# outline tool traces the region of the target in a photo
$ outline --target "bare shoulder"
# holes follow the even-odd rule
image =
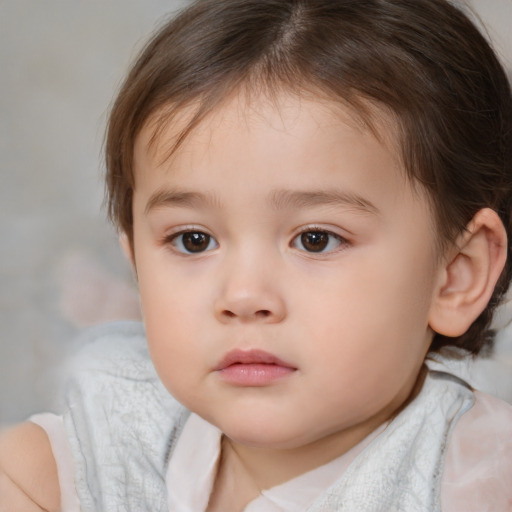
[[[38,425],[27,422],[10,429],[0,432],[0,512],[31,511],[40,511],[57,512],[60,508],[60,493],[57,468],[48,437],[45,431]]]

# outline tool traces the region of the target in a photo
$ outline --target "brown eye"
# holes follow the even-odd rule
[[[308,232],[302,233],[301,238],[301,242],[303,247],[307,250],[311,252],[322,252],[327,247],[329,240],[329,236],[327,233],[319,231],[312,231]]]
[[[198,231],[186,231],[173,236],[172,241],[172,245],[180,252],[187,254],[199,253],[214,249],[218,246],[215,240],[208,234]]]
[[[341,237],[331,232],[319,230],[308,230],[310,231],[305,231],[300,234],[293,240],[292,245],[295,248],[306,252],[315,253],[323,253],[330,252],[336,249],[345,242]]]

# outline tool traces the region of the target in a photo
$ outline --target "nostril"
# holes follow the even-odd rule
[[[263,319],[272,316],[272,314],[270,310],[258,310],[256,311],[252,314],[238,314],[230,310],[224,310],[222,313],[224,317],[230,318],[234,318],[239,316],[242,317],[246,317],[259,318]]]

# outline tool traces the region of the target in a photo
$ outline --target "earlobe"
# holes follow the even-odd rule
[[[477,212],[465,231],[459,236],[447,262],[441,270],[439,283],[435,291],[429,319],[429,325],[434,331],[445,336],[454,337],[463,335],[486,307],[505,264],[507,256],[507,237],[505,229],[497,213],[488,207]]]

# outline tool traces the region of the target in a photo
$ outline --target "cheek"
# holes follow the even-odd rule
[[[170,265],[164,251],[158,251],[156,255],[151,254],[146,257],[143,265],[138,266],[138,277],[141,300],[145,322],[151,324],[157,324],[170,329],[186,329],[193,326],[192,316],[200,314],[206,301],[205,292],[208,288],[207,284],[196,276],[189,275],[178,266]]]
[[[201,323],[196,320],[201,317],[200,307],[194,291],[175,282],[163,279],[161,275],[152,275],[147,273],[139,276],[139,284],[143,314],[149,350],[156,369],[165,386],[172,391],[187,384],[191,374],[186,369],[197,363],[197,345],[201,338],[198,332]]]
[[[190,333],[179,325],[175,325],[172,318],[167,317],[164,321],[146,321],[146,330],[149,352],[158,375],[163,384],[172,395],[183,404],[187,405],[189,395],[194,392],[197,381],[199,357],[191,340]]]
[[[307,305],[301,316],[307,336],[316,342],[311,344],[310,355],[318,357],[319,346],[324,346],[327,354],[332,354],[335,359],[347,362],[347,371],[352,371],[352,367],[372,366],[386,368],[398,360],[397,352],[407,361],[409,352],[414,357],[424,350],[423,346],[428,330],[428,315],[432,293],[432,274],[427,272],[421,273],[416,270],[430,264],[424,261],[398,260],[397,256],[387,258],[383,254],[376,261],[365,261],[361,258],[346,271],[340,272],[339,277],[326,282],[312,294],[311,289],[302,291],[303,302]]]

